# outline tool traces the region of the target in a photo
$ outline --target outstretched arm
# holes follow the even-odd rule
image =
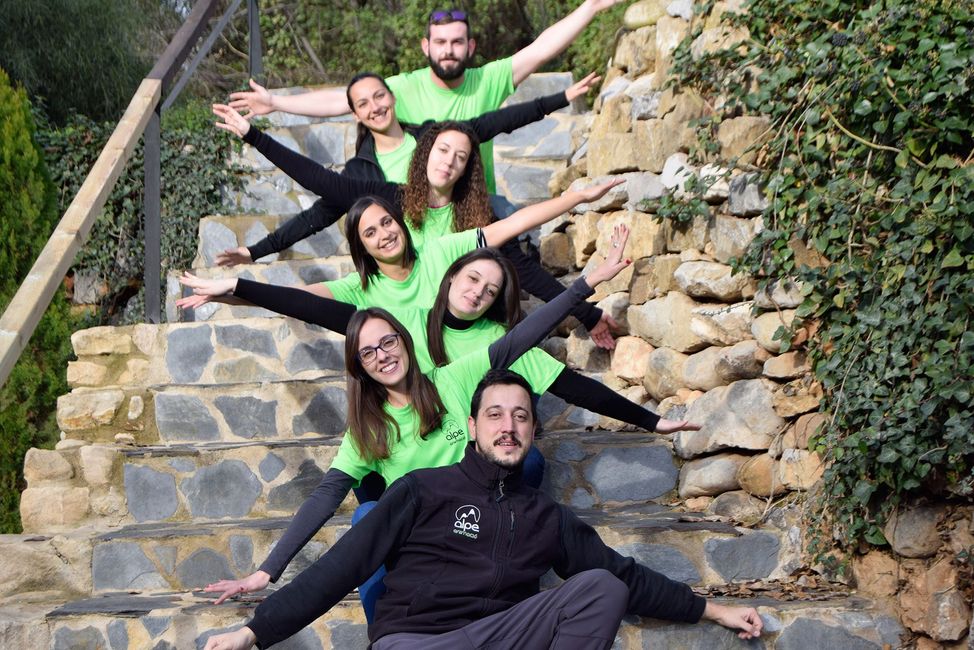
[[[584,0],[580,6],[564,18],[546,29],[529,45],[517,52],[512,59],[514,86],[518,85],[541,66],[565,50],[580,34],[599,13],[617,4],[620,0]]]
[[[581,277],[560,295],[550,302],[538,308],[488,348],[491,368],[508,368],[517,358],[536,345],[567,315],[575,304],[591,295],[597,285],[614,277],[624,268],[630,264],[631,260],[623,259],[622,255],[629,233],[628,227],[621,224],[614,228],[612,239],[613,247],[605,261],[586,277]]]
[[[312,91],[295,95],[272,95],[267,89],[251,79],[249,83],[251,90],[231,93],[229,105],[239,111],[243,111],[246,119],[279,111],[315,117],[332,117],[346,114],[350,111],[344,91],[339,88],[330,88]]]
[[[319,283],[311,286],[316,291],[312,292],[309,287],[301,288],[278,287],[271,285],[261,285],[285,292],[298,291],[298,294],[286,294],[294,297],[297,303],[293,305],[285,305],[275,301],[274,295],[269,297],[266,292],[257,298],[276,306],[258,305],[288,315],[344,333],[347,322],[333,321],[331,325],[325,323],[334,316],[340,319],[342,313],[332,308],[332,303],[322,304],[309,302],[314,298],[320,300],[333,299],[332,294],[325,284]],[[220,301],[229,296],[233,296],[235,300],[249,302],[248,298],[235,295],[239,284],[260,285],[245,279],[231,278],[203,278],[184,272],[179,279],[180,284],[193,289],[193,295],[178,299],[175,304],[180,308],[197,308],[211,301]],[[254,291],[246,294],[254,298]]]
[[[625,182],[625,179],[617,178],[602,184],[576,191],[567,191],[557,197],[523,208],[506,218],[492,223],[482,228],[483,233],[487,246],[497,247],[512,239],[561,215],[577,205],[598,200],[613,187]]]
[[[326,200],[318,199],[311,207],[293,216],[261,240],[245,248],[246,256],[253,260],[281,251],[337,222],[342,215],[337,206],[331,206]],[[221,262],[221,256],[217,256],[217,262],[221,265],[231,265]],[[238,248],[230,250],[240,252]]]

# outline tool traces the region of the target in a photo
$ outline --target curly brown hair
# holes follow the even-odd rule
[[[471,153],[464,172],[452,187],[453,219],[453,231],[460,232],[486,226],[494,219],[489,202],[479,150],[479,139],[471,127],[465,123],[453,121],[434,123],[420,137],[410,163],[403,198],[403,213],[415,230],[421,229],[429,205],[430,187],[426,169],[429,156],[436,138],[445,131],[457,131],[467,136],[471,144]]]

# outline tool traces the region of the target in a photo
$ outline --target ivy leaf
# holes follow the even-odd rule
[[[947,255],[944,259],[941,265],[942,268],[953,268],[961,266],[964,264],[964,259],[959,250],[955,246]]]

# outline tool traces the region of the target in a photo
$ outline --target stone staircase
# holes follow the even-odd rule
[[[167,298],[169,324],[90,329],[72,337],[77,359],[67,368],[72,391],[58,400],[58,420],[64,437],[55,450],[31,450],[25,461],[24,534],[0,537],[0,648],[153,648],[202,648],[209,636],[239,626],[264,594],[253,594],[215,608],[199,589],[209,582],[254,571],[331,462],[346,424],[341,336],[251,307],[214,305],[179,314],[172,304],[181,291],[171,276]],[[681,464],[667,435],[579,429],[600,420],[548,396],[541,402],[548,433],[537,441],[547,460],[545,489],[558,500],[572,505],[613,547],[666,574],[706,591],[745,581],[783,582],[803,567],[801,519],[796,508],[772,508],[759,527],[744,527],[716,507],[695,513],[677,495]],[[902,627],[881,606],[837,589],[822,594],[807,589],[805,599],[752,599],[764,617],[766,635],[747,644],[717,625],[692,627],[628,617],[620,631],[614,648],[898,648]],[[250,171],[245,184],[249,192],[229,199],[241,215],[202,217],[195,272],[205,276],[228,273],[210,267],[216,251],[256,241],[284,218],[313,200],[248,150],[239,159]],[[571,158],[586,127],[587,116],[567,111],[497,142],[499,185],[517,201],[534,201],[547,193],[547,178]],[[287,284],[337,277],[351,271],[346,244],[333,228],[266,262],[232,270],[254,279]],[[352,649],[367,646],[366,625],[358,603],[351,597],[279,648]],[[306,122],[285,116],[275,121],[274,133],[321,160],[342,161],[355,137],[350,120]],[[333,544],[347,528],[354,499],[350,496],[338,513],[291,563],[280,584],[284,584]],[[565,75],[545,75],[519,89],[519,94],[544,94],[565,81]]]

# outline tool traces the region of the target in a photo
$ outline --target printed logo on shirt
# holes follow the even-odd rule
[[[451,445],[459,443],[464,444],[468,438],[468,434],[466,428],[458,424],[455,419],[445,415],[441,425],[446,439]]]
[[[455,512],[454,534],[461,535],[473,539],[477,539],[480,531],[479,524],[481,514],[478,508],[472,505],[463,505]]]

